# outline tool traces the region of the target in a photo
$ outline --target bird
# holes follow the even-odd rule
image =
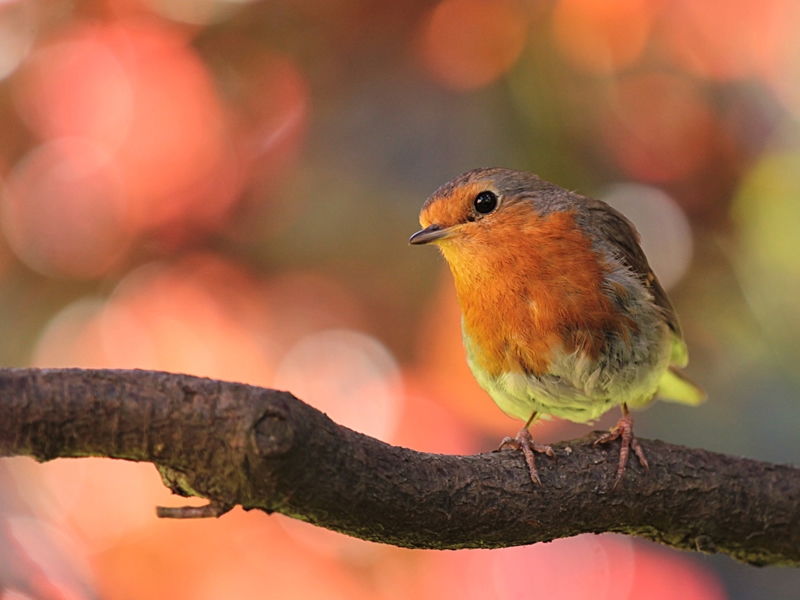
[[[646,407],[656,398],[696,406],[705,400],[706,394],[682,372],[689,357],[676,311],[643,253],[639,233],[628,219],[605,202],[567,190],[527,172],[497,167],[471,170],[442,185],[425,202],[420,213],[421,230],[411,236],[410,245],[437,245],[451,270],[462,315],[462,337],[468,365],[475,379],[504,413],[525,423],[516,436],[504,438],[499,449],[522,450],[532,482],[541,484],[534,453],[555,457],[552,446],[535,443],[529,429],[537,419],[555,417],[589,424],[617,405],[623,413],[614,428],[596,438],[595,445],[622,439],[614,487],[621,481],[631,449],[647,472],[650,468],[641,445],[633,433],[633,418],[629,410]]]

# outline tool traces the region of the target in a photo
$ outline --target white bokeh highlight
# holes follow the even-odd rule
[[[599,197],[604,201],[624,214],[636,227],[642,239],[642,246],[651,267],[658,277],[663,287],[668,290],[676,285],[685,274],[691,262],[693,251],[693,242],[691,228],[684,212],[671,196],[656,187],[637,183],[619,183],[611,186]]]
[[[389,443],[396,429],[402,405],[402,388],[400,372],[395,359],[383,345],[372,337],[350,330],[336,329],[313,333],[303,338],[290,349],[279,364],[274,381],[274,388],[288,391],[305,402],[324,412],[337,423]]]

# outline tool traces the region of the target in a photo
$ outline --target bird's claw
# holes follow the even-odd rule
[[[534,452],[542,453],[556,460],[557,458],[553,449],[550,445],[539,444],[535,442],[527,428],[522,428],[515,438],[507,437],[503,439],[500,445],[499,450],[513,449],[522,451],[528,466],[531,479],[535,484],[541,485],[541,481],[536,467]]]
[[[632,448],[640,463],[646,470],[649,474],[649,465],[643,450],[639,442],[633,434],[633,418],[626,412],[618,422],[615,427],[608,432],[603,434],[594,442],[593,447],[599,444],[606,443],[621,438],[621,444],[619,464],[612,490],[616,488],[625,470],[630,451]]]

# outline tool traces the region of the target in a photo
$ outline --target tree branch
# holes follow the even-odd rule
[[[167,517],[219,516],[235,505],[280,513],[360,538],[412,548],[493,548],[526,544],[590,532],[618,532],[647,538],[678,548],[726,554],[754,565],[778,564],[800,566],[800,468],[755,461],[641,439],[652,467],[649,476],[633,461],[616,490],[612,491],[618,447],[592,447],[596,435],[554,445],[559,460],[539,459],[541,486],[532,485],[521,453],[509,451],[471,456],[432,455],[392,446],[347,429],[287,393],[244,385],[160,372],[63,369],[0,369],[0,456],[27,455],[44,462],[59,457],[102,456],[155,463],[167,485],[177,494],[208,497],[208,507],[159,510]]]

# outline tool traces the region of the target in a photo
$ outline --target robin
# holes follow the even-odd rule
[[[505,438],[500,448],[523,450],[533,483],[540,483],[533,452],[555,456],[552,447],[534,442],[528,428],[540,417],[554,416],[582,423],[593,421],[614,406],[620,405],[623,415],[614,428],[597,439],[595,445],[621,438],[621,449],[614,487],[621,480],[631,448],[644,468],[650,470],[643,450],[633,433],[633,419],[628,409],[645,407],[657,397],[696,406],[706,395],[679,370],[689,362],[676,312],[641,249],[639,236],[632,223],[604,202],[567,191],[532,174],[503,168],[483,168],[464,173],[438,189],[424,204],[419,219],[423,229],[410,238],[411,245],[437,244],[452,271],[462,315],[462,329],[468,364],[477,381],[505,413],[526,423],[515,438]]]

